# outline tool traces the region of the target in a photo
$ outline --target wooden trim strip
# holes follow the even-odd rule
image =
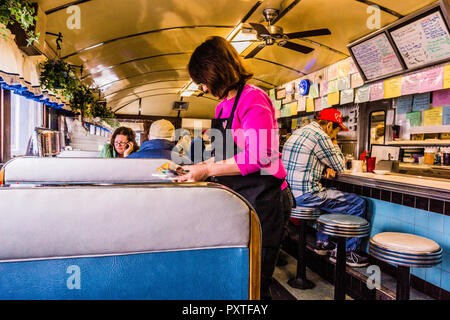
[[[261,229],[259,219],[255,211],[251,210],[250,215],[250,232],[249,255],[249,272],[250,270],[249,279],[249,300],[260,300],[260,290],[261,268]]]

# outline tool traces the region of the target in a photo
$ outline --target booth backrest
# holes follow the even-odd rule
[[[100,153],[99,151],[92,151],[74,150],[62,150],[57,156],[57,157],[64,158],[97,158]]]
[[[256,227],[254,213],[248,204],[240,196],[218,185],[205,184],[179,185],[157,185],[17,187],[4,187],[0,188],[0,281],[0,299],[248,299],[258,297],[258,293],[251,288],[258,288],[259,260],[251,258],[260,247],[259,222]]]
[[[116,182],[141,183],[160,181],[162,179],[152,175],[157,172],[157,168],[166,163],[170,162],[173,168],[177,166],[171,161],[164,159],[129,159],[77,158],[53,158],[31,157],[20,157],[7,162],[3,168],[4,172],[4,184],[24,183],[43,184],[59,183],[63,184],[92,183],[112,183]]]

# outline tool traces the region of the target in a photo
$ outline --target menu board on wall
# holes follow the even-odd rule
[[[440,11],[436,8],[434,12],[430,13],[425,16],[419,16],[406,24],[402,24],[389,30],[393,40],[399,51],[408,69],[416,68],[450,58],[450,33]]]
[[[385,33],[381,33],[369,39],[350,47],[352,54],[367,80],[371,80],[392,74],[404,70],[394,50]]]

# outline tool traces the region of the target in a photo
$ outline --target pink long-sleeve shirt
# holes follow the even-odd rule
[[[247,84],[244,88],[238,103],[231,128],[234,140],[241,151],[234,156],[236,162],[242,175],[247,175],[261,170],[265,174],[269,174],[280,179],[285,179],[287,174],[282,162],[281,155],[279,151],[279,145],[278,126],[273,105],[267,94],[262,90],[252,85]],[[216,108],[215,117],[222,119],[230,117],[235,100],[235,96],[234,98],[224,100],[218,104]],[[285,190],[287,183],[285,180],[281,188]]]

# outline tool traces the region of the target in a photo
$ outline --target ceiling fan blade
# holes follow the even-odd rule
[[[289,49],[306,54],[312,52],[314,49],[295,43],[287,41],[283,41],[278,43],[279,46]]]
[[[255,23],[248,23],[258,32],[256,33],[260,36],[270,36],[270,32],[268,31],[264,25]]]
[[[265,47],[265,44],[261,44],[259,45],[254,49],[246,56],[245,57],[244,59],[247,59],[252,58],[258,53]]]
[[[316,36],[329,35],[331,34],[330,30],[326,28],[321,29],[312,30],[297,32],[284,34],[290,39],[300,38]]]

